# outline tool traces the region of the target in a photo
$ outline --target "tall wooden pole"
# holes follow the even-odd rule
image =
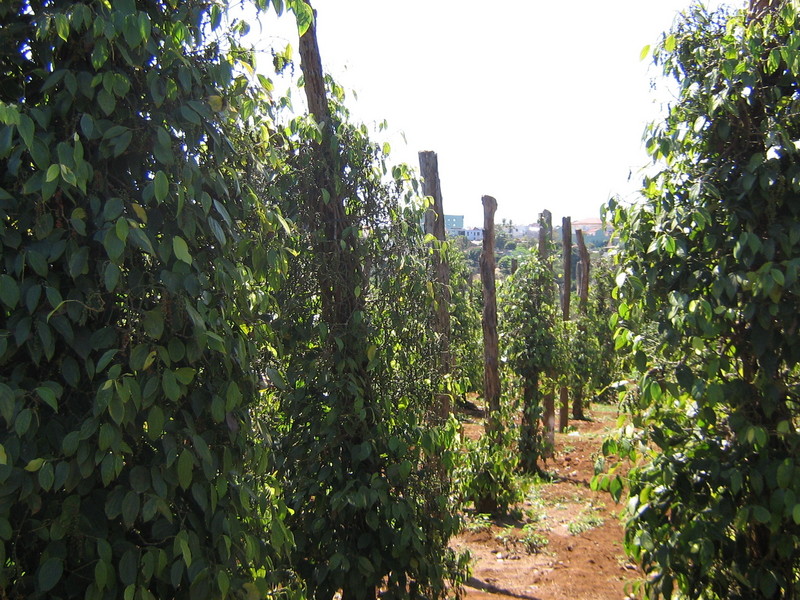
[[[543,456],[548,457],[552,456],[555,440],[555,401],[553,390],[548,390],[545,394],[543,400],[543,413],[542,417],[547,441]],[[551,212],[544,209],[539,218],[539,230],[538,251],[542,262],[550,268],[549,256],[552,239],[552,216]]]
[[[550,246],[552,239],[552,215],[550,211],[545,209],[539,216],[539,230],[538,249],[539,255],[542,261],[545,262],[549,256]]]
[[[433,254],[434,289],[436,308],[434,326],[440,341],[440,373],[445,376],[452,371],[452,360],[449,343],[451,330],[449,309],[451,304],[450,281],[450,269],[446,258],[442,253],[441,244],[436,244]],[[443,203],[438,168],[438,159],[436,153],[431,151],[423,151],[418,154],[423,181],[422,190],[424,195],[432,198],[434,203],[426,210],[424,227],[425,233],[433,235],[440,243],[445,241],[446,235],[444,221]],[[449,395],[445,394],[440,399],[441,416],[446,419],[451,411]]]
[[[483,288],[483,299],[484,303],[482,323],[484,342],[484,395],[488,413],[486,422],[487,426],[487,432],[497,428],[500,408],[500,395],[497,318],[494,248],[495,244],[494,217],[497,207],[496,199],[485,194],[482,198],[484,209],[484,231],[482,252],[480,258],[480,269]]]
[[[572,262],[571,258],[572,252],[572,242],[571,217],[564,217],[562,220],[562,235],[563,275],[563,285],[561,298],[563,321],[569,321],[570,317],[570,307],[572,276],[571,270]],[[560,400],[559,431],[564,432],[568,426],[569,418],[569,390],[566,385],[562,385],[560,389]]]

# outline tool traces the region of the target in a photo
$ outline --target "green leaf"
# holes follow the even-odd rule
[[[141,505],[139,495],[133,491],[129,491],[125,496],[122,505],[122,513],[123,521],[127,526],[131,526],[135,521],[139,513]]]
[[[109,568],[107,563],[103,560],[99,560],[95,565],[94,574],[94,582],[98,589],[102,591],[105,587],[108,581],[108,576]]]
[[[196,372],[195,369],[188,367],[183,367],[175,370],[175,376],[179,382],[185,385],[189,385],[194,378]]]
[[[44,562],[39,568],[37,579],[38,587],[40,592],[47,592],[54,588],[61,578],[63,573],[63,561],[59,558],[51,557]]]
[[[166,174],[162,171],[158,170],[154,178],[154,192],[156,200],[160,203],[167,197],[169,189],[169,181]]]
[[[623,489],[622,481],[620,477],[616,476],[610,481],[609,488],[609,492],[615,502],[619,502]]]
[[[280,372],[272,367],[266,367],[266,374],[271,383],[278,389],[283,391],[287,389],[286,383],[283,377]]]
[[[60,176],[61,169],[59,164],[51,164],[48,168],[46,174],[45,181],[50,182],[55,180]]]
[[[789,487],[793,479],[794,466],[792,459],[785,459],[779,466],[777,472],[777,482],[779,487],[785,489]]]
[[[33,150],[34,130],[34,122],[30,117],[22,113],[19,117],[19,123],[17,124],[17,128],[26,146],[29,150]]]
[[[183,489],[187,489],[190,487],[192,479],[192,472],[194,465],[194,461],[190,451],[188,449],[184,449],[180,455],[177,466],[179,484]]]
[[[106,116],[110,116],[114,112],[116,105],[116,100],[113,95],[104,89],[101,89],[97,96],[97,101],[101,109]]]
[[[769,510],[763,506],[758,505],[753,507],[753,516],[757,522],[762,523],[768,523],[771,519],[771,514]]]
[[[175,236],[173,239],[173,250],[175,254],[176,258],[188,264],[192,264],[192,258],[189,252],[187,244],[183,238],[179,236]]]
[[[159,308],[146,311],[143,323],[144,331],[149,336],[156,340],[160,339],[164,330],[164,318],[163,309]]]
[[[314,21],[314,16],[312,8],[305,2],[296,2],[292,4],[292,9],[296,16],[298,35],[303,36]]]
[[[109,262],[104,271],[104,284],[107,291],[112,292],[116,288],[120,278],[121,270],[116,264]]]
[[[43,400],[53,411],[58,412],[58,406],[56,394],[50,387],[41,386],[36,388],[37,395]]]
[[[37,458],[29,461],[24,468],[25,471],[31,472],[35,472],[39,470],[44,463],[44,458]]]
[[[39,471],[38,478],[39,484],[44,491],[49,491],[52,487],[55,480],[55,476],[53,467],[51,463],[46,462]]]
[[[0,299],[7,307],[11,309],[15,308],[20,298],[20,291],[16,281],[13,278],[6,274],[2,274],[0,277]]]
[[[147,419],[147,432],[148,436],[151,440],[155,440],[159,438],[163,432],[165,417],[163,410],[158,405],[154,405],[149,411]]]
[[[81,246],[78,250],[74,252],[69,256],[68,271],[71,278],[76,279],[81,275],[88,274],[89,248],[88,246]]]
[[[64,41],[67,41],[69,36],[69,22],[67,16],[63,13],[56,13],[54,17],[56,28],[57,35]]]
[[[648,56],[650,52],[650,45],[645,45],[642,49],[639,56],[640,61],[641,61],[645,60]]]
[[[173,401],[179,400],[181,396],[181,391],[180,386],[174,373],[169,369],[165,369],[162,375],[162,387],[167,398]]]
[[[125,410],[124,404],[119,395],[115,394],[110,399],[108,403],[108,412],[114,422],[119,425],[123,422]]]

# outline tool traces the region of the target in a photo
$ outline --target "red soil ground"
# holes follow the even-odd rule
[[[622,546],[623,530],[619,516],[622,506],[614,503],[606,492],[593,492],[589,486],[594,470],[594,455],[600,452],[602,441],[615,427],[617,415],[616,408],[597,404],[589,413],[589,421],[570,421],[571,432],[556,435],[555,456],[544,466],[553,476],[553,482],[535,484],[515,513],[518,518],[494,520],[467,514],[468,526],[452,543],[456,550],[469,550],[472,557],[472,577],[465,588],[466,600],[623,600],[630,593],[625,584],[641,578],[641,572],[627,560]],[[482,434],[483,424],[478,421],[464,424],[464,433],[471,438]]]

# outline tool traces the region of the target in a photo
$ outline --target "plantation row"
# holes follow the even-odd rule
[[[225,1],[29,0],[0,4],[0,554],[1,597],[113,599],[314,597],[444,597],[456,594],[468,575],[468,558],[449,549],[463,506],[500,513],[516,502],[515,473],[538,471],[549,448],[550,402],[609,395],[613,380],[626,382],[619,398],[631,417],[621,436],[604,444],[608,466],[592,484],[627,500],[626,548],[649,575],[640,592],[652,598],[795,598],[799,592],[800,490],[797,428],[800,213],[799,6],[795,1],[760,2],[732,15],[691,8],[654,50],[654,61],[678,81],[678,96],[664,122],[653,125],[646,143],[657,168],[645,177],[642,202],[628,206],[612,199],[605,210],[619,237],[615,277],[607,265],[593,264],[591,290],[569,321],[555,282],[557,246],[545,238],[500,285],[498,298],[501,387],[482,439],[463,443],[450,406],[485,388],[480,312],[485,298],[454,245],[424,236],[419,225],[428,206],[409,167],[392,165],[365,127],[350,122],[342,90],[322,73],[312,8],[302,0],[253,0],[257,10],[290,11],[298,23],[303,87],[310,113],[297,117],[241,41],[248,28]],[[275,52],[275,73],[287,67],[288,55]],[[438,276],[443,263],[451,270],[446,285]],[[614,461],[634,460],[628,472]]]

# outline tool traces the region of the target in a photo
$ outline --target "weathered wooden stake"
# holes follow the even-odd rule
[[[571,267],[572,240],[571,221],[571,217],[563,217],[562,222],[562,235],[563,275],[563,284],[561,296],[562,313],[564,321],[569,321],[570,317],[570,307],[572,278]],[[559,431],[564,432],[568,426],[569,418],[569,391],[567,385],[562,385],[560,389],[560,400]]]
[[[452,360],[449,343],[450,337],[450,315],[449,310],[451,301],[450,284],[450,269],[446,257],[442,254],[441,246],[437,245],[434,249],[433,257],[434,289],[436,308],[434,323],[434,328],[440,339],[440,373],[445,376],[452,371]],[[436,153],[431,151],[423,151],[418,154],[423,183],[422,187],[423,195],[433,197],[433,204],[426,210],[424,228],[426,234],[430,234],[443,243],[446,237],[442,196],[438,168],[438,159]],[[440,416],[446,419],[451,411],[450,395],[443,394],[440,400]]]
[[[484,343],[484,395],[488,413],[486,421],[487,432],[495,430],[499,424],[500,396],[496,295],[494,245],[495,247],[494,217],[497,207],[497,201],[493,197],[486,195],[481,198],[484,208],[484,231],[482,251],[480,258],[480,269],[483,288],[483,298],[484,302],[482,324]]]
[[[552,240],[552,215],[550,211],[545,209],[539,216],[539,228],[538,250],[540,258],[544,262],[549,256],[551,240]]]

